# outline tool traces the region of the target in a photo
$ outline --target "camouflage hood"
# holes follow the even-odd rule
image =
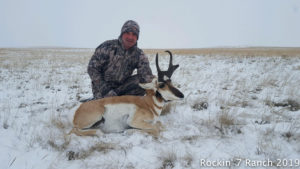
[[[129,21],[126,21],[122,27],[120,37],[121,37],[123,33],[128,32],[132,32],[137,35],[137,40],[139,37],[140,28],[138,24],[138,23],[132,20],[127,20]]]

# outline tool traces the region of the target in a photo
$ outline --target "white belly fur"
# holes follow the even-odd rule
[[[100,127],[102,131],[107,133],[112,132],[119,132],[123,131],[130,126],[127,124],[131,121],[137,108],[136,107],[135,105],[131,104],[107,104],[109,105],[105,105],[105,111],[103,117],[105,120],[104,124]]]

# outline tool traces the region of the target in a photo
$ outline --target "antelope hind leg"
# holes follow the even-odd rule
[[[100,129],[96,128],[93,128],[94,125],[99,125],[96,123],[101,123],[103,119],[103,115],[105,111],[105,107],[97,102],[95,101],[92,101],[88,102],[82,103],[80,107],[76,110],[73,121],[73,126],[74,126],[70,133],[74,133],[79,136],[89,136],[102,135],[103,133]]]

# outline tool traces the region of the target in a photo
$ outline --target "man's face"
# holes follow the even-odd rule
[[[126,50],[127,49],[128,49],[132,47],[136,44],[137,40],[137,35],[132,32],[125,32],[124,34],[123,32],[122,38],[123,44]]]

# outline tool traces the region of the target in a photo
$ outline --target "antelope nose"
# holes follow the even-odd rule
[[[184,98],[184,94],[182,93],[180,93],[179,98]]]

